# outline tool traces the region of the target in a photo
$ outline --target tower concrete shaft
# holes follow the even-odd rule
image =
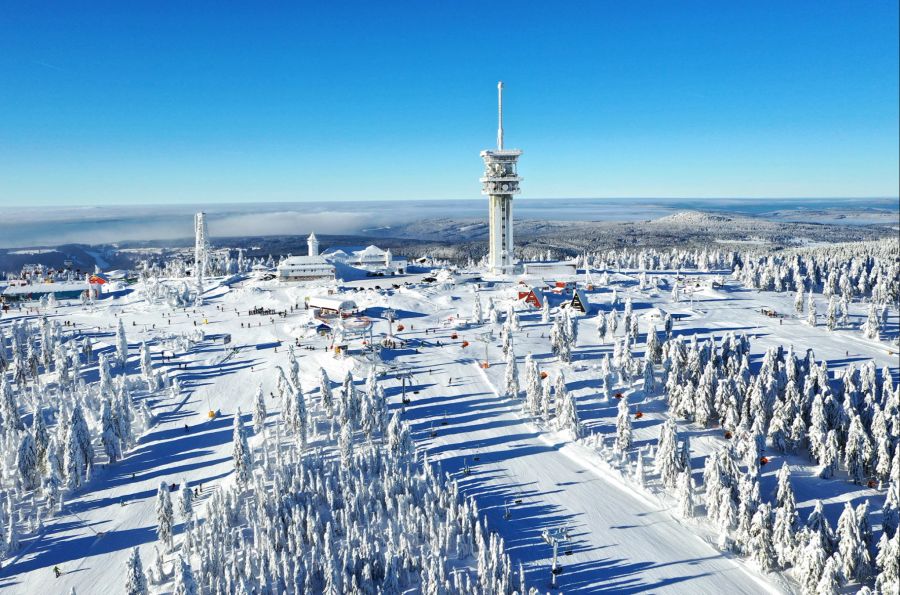
[[[484,175],[480,180],[482,184],[482,194],[489,196],[489,239],[488,270],[495,274],[511,273],[515,264],[514,257],[512,203],[513,195],[520,193],[519,184],[522,179],[517,174],[517,160],[523,151],[517,149],[507,150],[503,148],[502,98],[503,82],[498,84],[498,115],[497,150],[485,150],[480,153],[485,165]]]

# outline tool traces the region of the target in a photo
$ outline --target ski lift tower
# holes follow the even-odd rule
[[[395,320],[396,313],[395,309],[387,308],[383,311],[382,316],[389,322],[387,336],[384,341],[387,344],[393,345],[393,324]]]
[[[193,273],[196,287],[196,301],[198,305],[202,304],[203,283],[209,260],[209,247],[207,226],[204,212],[198,212],[195,216],[195,244],[194,267]]]
[[[489,244],[488,267],[489,272],[495,274],[508,274],[513,272],[514,256],[512,205],[513,196],[520,192],[519,184],[522,180],[517,174],[517,160],[523,151],[517,149],[505,150],[503,145],[504,137],[502,117],[502,96],[503,84],[501,80],[498,84],[498,117],[497,150],[482,150],[480,154],[483,160],[485,168],[483,176],[480,180],[482,184],[482,194],[489,196]]]
[[[477,335],[477,340],[484,343],[485,347],[485,357],[484,361],[481,366],[483,368],[489,368],[488,349],[489,344],[493,342],[494,338],[493,331],[489,329],[487,332],[481,333]]]

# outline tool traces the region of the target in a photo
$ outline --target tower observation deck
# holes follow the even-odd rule
[[[520,192],[519,184],[522,179],[517,174],[517,160],[523,151],[516,149],[506,150],[503,146],[502,98],[503,82],[498,84],[498,129],[496,150],[484,150],[480,153],[485,165],[484,175],[480,180],[482,184],[482,194],[489,196],[489,244],[488,271],[495,274],[511,273],[514,266],[514,252],[512,214],[512,200],[514,195]]]

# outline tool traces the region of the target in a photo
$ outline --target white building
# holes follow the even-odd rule
[[[337,262],[373,273],[381,273],[390,275],[397,274],[405,274],[409,264],[405,258],[395,258],[389,249],[384,250],[374,245],[370,245],[360,250],[347,251],[336,248],[327,252],[324,256],[332,262]]]
[[[277,267],[278,280],[283,281],[303,281],[319,279],[328,279],[330,280],[335,278],[335,267],[331,264],[322,256],[293,256],[284,259]]]
[[[482,194],[489,196],[489,240],[488,271],[495,274],[508,274],[513,272],[514,263],[514,251],[512,213],[512,196],[520,192],[519,184],[522,179],[517,174],[517,159],[522,153],[521,149],[503,150],[502,102],[502,81],[498,85],[498,121],[497,150],[485,150],[480,153],[485,165],[484,175],[480,180],[482,184]]]
[[[313,232],[307,239],[309,254],[305,256],[292,256],[284,259],[277,267],[278,280],[283,281],[305,281],[321,279],[333,280],[335,276],[335,267],[322,256],[318,255],[319,243]]]

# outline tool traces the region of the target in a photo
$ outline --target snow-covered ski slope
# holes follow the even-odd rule
[[[623,476],[604,450],[538,423],[523,413],[520,401],[500,397],[504,368],[498,337],[487,345],[489,368],[482,368],[485,345],[477,340],[491,323],[453,331],[448,319],[470,316],[476,285],[461,274],[456,284],[376,292],[373,279],[351,283],[343,288],[373,318],[392,307],[404,329],[396,334],[407,346],[382,353],[387,373],[383,381],[392,410],[402,408],[401,392],[411,398],[402,416],[411,423],[417,448],[459,481],[463,493],[476,499],[491,529],[503,535],[511,558],[524,564],[529,584],[549,590],[552,549],[541,536],[545,530],[568,534],[559,549],[558,589],[567,592],[609,592],[736,593],[791,592],[797,587],[788,576],[762,573],[748,560],[717,550],[713,530],[701,519],[681,520],[668,498]],[[351,355],[337,360],[327,348],[329,340],[311,332],[302,299],[320,289],[248,280],[233,284],[209,286],[202,307],[175,310],[140,299],[140,289],[85,310],[81,305],[61,306],[47,315],[69,322],[96,341],[95,350],[113,347],[117,319],[123,319],[133,356],[142,340],[150,344],[155,365],[181,380],[182,394],[156,400],[153,409],[157,422],[121,462],[96,470],[89,483],[68,498],[61,513],[46,521],[42,532],[23,535],[18,553],[4,561],[0,576],[0,590],[10,593],[105,593],[120,591],[130,547],[139,546],[147,568],[156,540],[155,494],[160,481],[203,487],[197,507],[232,475],[231,417],[239,407],[248,414],[258,384],[268,396],[275,386],[274,366],[287,366],[287,345],[298,339],[303,348],[297,350],[304,387],[311,394],[319,366],[337,381],[351,368],[359,382],[365,377],[366,361],[351,354],[362,348],[361,339],[350,342]],[[703,289],[675,304],[668,292],[640,290],[634,282],[615,283],[620,299],[631,297],[644,335],[652,308],[661,307],[676,317],[674,334],[721,337],[725,332],[746,333],[757,358],[771,345],[792,345],[800,355],[809,347],[834,370],[869,359],[897,374],[897,356],[886,343],[864,339],[858,330],[827,331],[790,316],[779,320],[759,313],[764,306],[792,313],[792,296],[746,289],[733,282],[718,290]],[[615,433],[616,404],[601,397],[596,366],[612,346],[598,342],[594,313],[579,319],[579,340],[570,364],[561,364],[549,351],[550,325],[519,302],[522,329],[515,336],[515,351],[520,360],[530,352],[552,379],[562,367],[588,433],[609,436]],[[801,520],[806,518],[816,498],[822,498],[833,526],[845,500],[871,499],[872,509],[879,509],[885,493],[838,479],[819,480],[804,457],[790,457]],[[634,424],[636,445],[654,443],[666,411],[663,399],[646,397],[643,417]],[[695,471],[702,469],[702,458],[722,444],[721,431],[680,424],[691,435]],[[170,354],[162,339],[197,328],[203,329],[207,338],[186,352]],[[478,292],[482,300],[492,297],[501,310],[517,296],[514,282],[499,282]],[[762,494],[770,494],[782,456],[775,454],[763,473]],[[608,310],[610,287],[588,293],[595,312]],[[287,309],[301,305],[285,317],[247,316],[252,307]],[[852,318],[857,322],[866,315],[863,305],[854,304]],[[278,410],[278,400],[266,397],[270,416]],[[387,322],[376,321],[376,337],[386,333]],[[222,412],[214,421],[207,417],[211,409]],[[9,324],[15,315],[0,318],[1,325]],[[62,577],[54,578],[53,566],[61,568]],[[84,371],[96,380],[95,366]],[[631,385],[619,389],[637,394]],[[231,334],[228,347],[220,338]],[[896,312],[889,322],[896,329]]]

